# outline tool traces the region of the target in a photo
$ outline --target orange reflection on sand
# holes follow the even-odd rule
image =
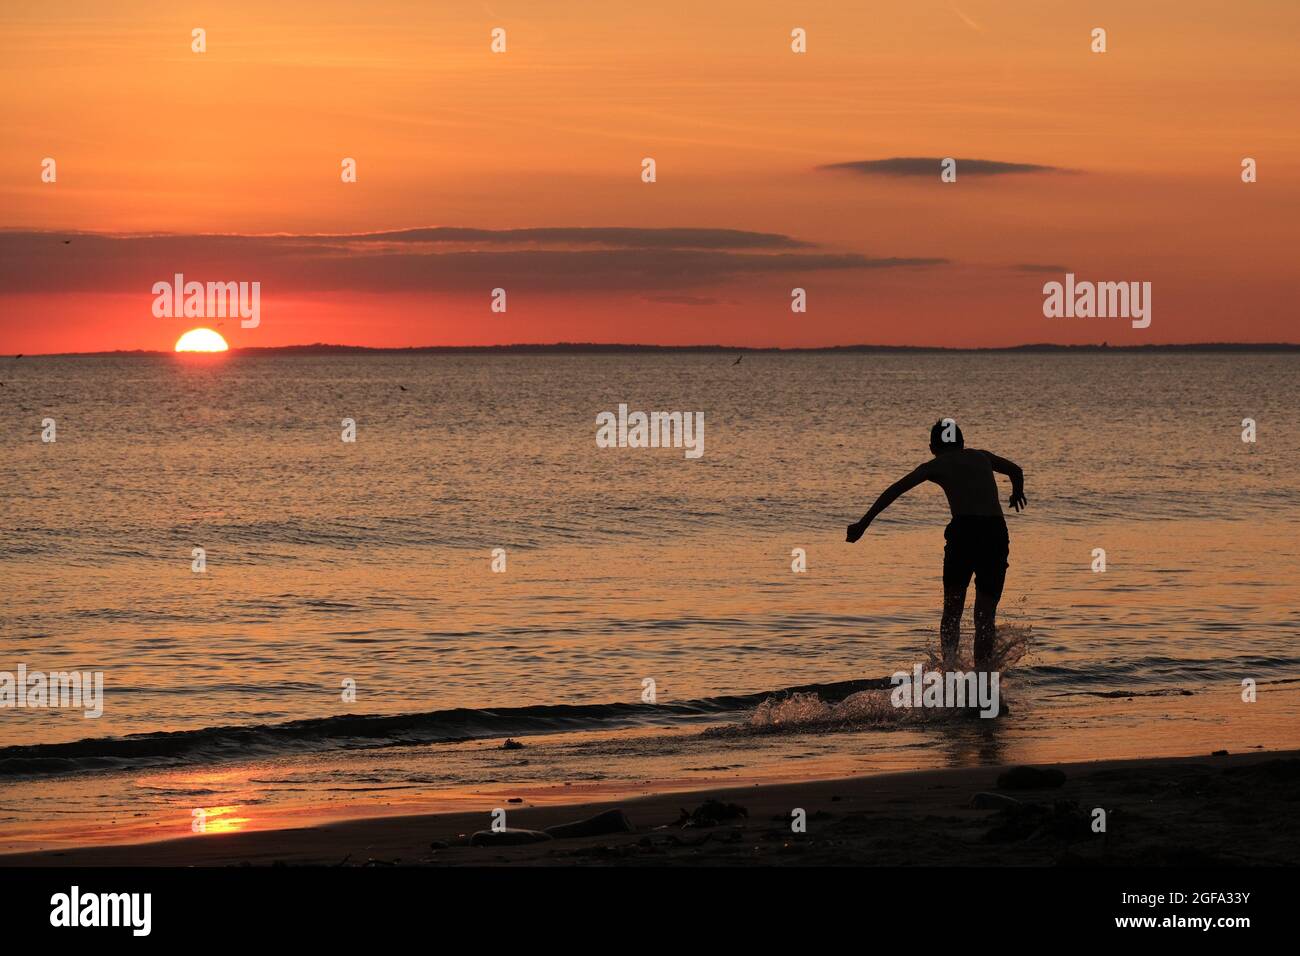
[[[194,812],[195,820],[199,821],[195,828],[196,832],[210,834],[239,832],[247,827],[251,820],[245,816],[235,815],[242,807],[237,805],[206,808],[200,808]]]

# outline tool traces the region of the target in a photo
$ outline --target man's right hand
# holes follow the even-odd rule
[[[847,527],[846,541],[849,543],[855,543],[861,538],[867,529],[867,525],[860,522],[855,522]]]
[[[1009,499],[1010,506],[1017,512],[1021,511],[1027,504],[1027,502],[1022,491],[1012,493]]]

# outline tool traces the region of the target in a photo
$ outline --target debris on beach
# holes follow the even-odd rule
[[[681,828],[702,828],[715,827],[729,821],[748,819],[748,810],[736,804],[710,799],[691,812],[681,808],[680,816],[675,825]]]
[[[1086,840],[1092,835],[1089,816],[1075,801],[1057,801],[1050,807],[1040,804],[1018,804],[999,810],[999,822],[984,835],[984,841],[994,843],[1005,843],[1036,840],[1046,838],[1064,841],[1068,843]]]
[[[517,741],[512,738],[507,738],[502,744],[500,749],[509,750],[524,749],[524,744]]]
[[[546,827],[545,832],[557,839],[564,839],[620,833],[635,832],[635,828],[623,810],[616,808],[579,821]]]
[[[1014,790],[1046,789],[1059,788],[1065,783],[1066,775],[1058,769],[1026,766],[1017,766],[1000,774],[997,779],[997,789]]]
[[[824,810],[817,810],[806,817],[810,820],[827,820],[834,819],[836,815]],[[783,813],[779,813],[771,816],[769,819],[773,822],[789,825],[791,819],[791,815]]]
[[[549,834],[542,831],[518,828],[508,828],[501,830],[483,830],[475,832],[470,838],[470,846],[507,846],[524,845],[550,841],[554,838]]]
[[[1007,795],[988,792],[981,792],[973,795],[970,800],[968,806],[975,809],[999,810],[1021,805],[1021,801]]]

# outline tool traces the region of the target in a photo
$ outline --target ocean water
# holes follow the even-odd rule
[[[1225,747],[1300,745],[1300,423],[1300,357],[1284,354],[785,354],[634,353],[602,355],[441,355],[32,357],[1,362],[0,671],[103,671],[103,716],[87,720],[78,709],[0,708],[0,828],[29,834],[56,816],[119,820],[202,805],[277,806],[297,793],[359,807],[367,789],[403,790],[404,807],[430,807],[453,789],[508,782],[692,780],[920,767],[999,758],[1176,754],[1221,741]],[[997,740],[962,744],[971,730],[855,723],[851,706],[839,733],[826,732],[827,707],[886,687],[888,675],[923,660],[937,633],[945,503],[939,489],[923,485],[900,500],[852,547],[843,532],[886,486],[926,458],[929,424],[946,415],[959,420],[970,446],[992,450],[1025,468],[1028,510],[1008,516],[1012,546],[1002,618],[1029,652],[1013,669]],[[596,416],[623,403],[633,410],[704,412],[704,456],[692,461],[679,449],[597,448]],[[509,734],[532,742],[508,764],[496,746]],[[1258,702],[1240,700],[1244,678],[1258,682]],[[206,572],[191,571],[192,548],[206,550]],[[342,419],[355,419],[357,441],[341,442]],[[1242,419],[1256,420],[1257,442],[1242,442]],[[56,442],[40,440],[44,418],[55,419]],[[792,572],[793,549],[806,552],[807,572]],[[55,841],[72,841],[88,830],[70,824]],[[1096,548],[1106,550],[1106,572],[1092,571]]]

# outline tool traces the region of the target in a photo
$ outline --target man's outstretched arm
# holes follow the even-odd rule
[[[893,484],[882,493],[861,520],[848,526],[846,540],[851,544],[861,538],[874,518],[904,493],[929,479],[931,463],[927,462],[916,469],[908,475]]]
[[[1012,483],[1012,493],[1009,499],[1009,503],[1018,513],[1027,503],[1024,494],[1024,475],[1022,469],[1015,463],[986,451],[984,453],[989,459],[994,471],[1008,476]]]

